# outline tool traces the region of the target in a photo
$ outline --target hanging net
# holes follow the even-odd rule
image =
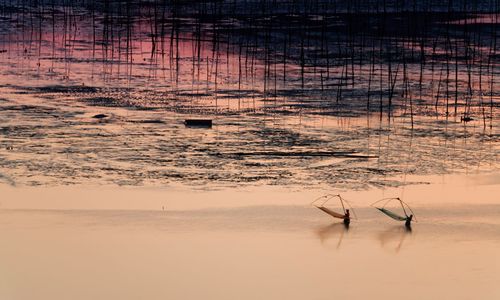
[[[345,215],[343,214],[338,213],[327,208],[322,206],[315,206],[319,209],[332,216],[336,218],[345,219]]]
[[[402,221],[404,221],[408,218],[399,215],[391,211],[384,208],[380,208],[376,207],[378,210],[390,217],[394,219],[395,220]]]

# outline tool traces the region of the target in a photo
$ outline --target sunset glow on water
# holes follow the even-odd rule
[[[500,192],[500,138],[498,25],[499,7],[496,1],[405,2],[379,1],[356,2],[342,1],[253,1],[210,1],[186,3],[163,1],[0,1],[0,264],[0,300],[51,299],[328,299],[332,297],[390,299],[495,299],[499,297]],[[354,214],[348,226],[310,204],[324,194],[343,195]],[[410,228],[371,206],[376,200],[399,197],[416,216]],[[409,212],[397,200],[384,207],[408,219]],[[186,127],[187,119],[210,120],[212,127]],[[345,203],[332,199],[325,207],[344,214]]]

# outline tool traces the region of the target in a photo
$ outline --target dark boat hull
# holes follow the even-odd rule
[[[207,128],[211,128],[212,126],[212,120],[208,119],[186,119],[184,122],[185,126],[188,127],[196,127]]]

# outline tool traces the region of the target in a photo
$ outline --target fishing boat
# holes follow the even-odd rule
[[[184,122],[184,123],[186,127],[201,128],[212,128],[212,120],[210,119],[186,119]]]
[[[386,198],[376,201],[370,205],[375,208],[389,217],[397,221],[404,221],[406,226],[410,226],[413,219],[417,221],[414,213],[410,206],[398,197],[394,198]],[[404,216],[401,215],[389,209],[385,208],[389,203],[394,201],[399,202],[400,206],[401,205]],[[377,204],[379,203],[383,203],[383,205]],[[407,211],[411,214],[409,216]]]
[[[315,199],[311,204],[322,211],[335,218],[342,219],[346,225],[350,223],[351,217],[350,211],[352,211],[354,217],[357,219],[356,213],[348,201],[341,197],[340,194],[326,194]],[[325,206],[326,202],[336,198],[339,200],[343,211],[343,213],[335,211]],[[320,201],[322,201],[320,205],[316,205]]]

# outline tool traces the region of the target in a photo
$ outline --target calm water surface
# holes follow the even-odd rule
[[[340,11],[305,15],[277,11],[275,16],[219,16],[219,22],[193,13],[202,6],[174,6],[163,12],[153,3],[141,7],[127,0],[128,11],[116,6],[27,4],[0,2],[0,208],[0,300],[121,299],[329,299],[333,297],[389,299],[495,299],[500,297],[500,206],[498,195],[500,188],[500,125],[497,36],[498,16],[485,3],[469,9],[477,13],[440,14],[442,6],[426,16],[396,12],[394,18],[371,11],[363,22]],[[359,217],[348,229],[308,204],[325,193],[340,193],[352,203]],[[372,202],[385,197],[401,197],[413,207],[418,219],[411,231],[369,207]],[[212,129],[185,128],[183,121],[189,118],[209,118],[215,123]],[[420,25],[401,32],[413,18],[427,20],[424,32]],[[379,28],[386,23],[394,25],[381,34]],[[472,117],[471,122],[461,122],[462,117]]]
[[[355,206],[359,221],[353,221],[348,229],[309,204],[312,195],[317,196],[321,192],[287,191],[277,188],[245,189],[204,192],[134,188],[123,191],[103,188],[2,188],[1,230],[0,259],[2,263],[0,293],[1,299],[135,299],[139,298],[156,299],[172,298],[263,299],[330,299],[332,291],[343,297],[359,298],[370,297],[395,299],[403,295],[408,299],[473,298],[495,299],[500,295],[497,285],[500,274],[498,249],[500,245],[500,209],[495,194],[498,190],[498,176],[435,178],[434,184],[342,194]],[[411,231],[368,206],[373,199],[402,195],[411,204],[418,218]]]

